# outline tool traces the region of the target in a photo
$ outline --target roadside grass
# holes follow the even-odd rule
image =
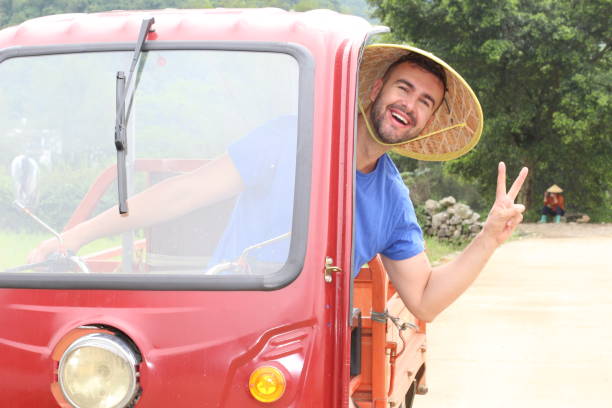
[[[434,237],[425,236],[425,240],[426,252],[431,263],[434,264],[444,262],[449,260],[448,258],[454,254],[461,251],[468,245],[470,241],[444,241]]]
[[[472,240],[452,241],[441,240],[435,237],[425,236],[426,248],[426,252],[432,264],[439,263],[443,263],[448,261],[455,255],[463,250]],[[513,233],[506,242],[517,240],[534,235],[531,233],[527,233],[517,229]]]
[[[20,233],[5,231],[0,231],[0,270],[24,264],[30,251],[43,241],[52,237],[51,235],[43,233]],[[105,238],[94,241],[84,246],[79,252],[80,256],[95,252],[118,245],[121,239],[117,237]]]

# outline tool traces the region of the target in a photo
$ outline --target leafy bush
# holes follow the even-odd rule
[[[478,212],[482,212],[489,209],[490,201],[480,195],[475,186],[467,183],[457,176],[448,172],[443,163],[438,163],[418,162],[411,159],[412,167],[402,165],[406,159],[400,159],[396,161],[401,172],[402,179],[409,189],[411,198],[416,207],[423,204],[429,199],[439,200],[448,196],[453,196],[460,202],[465,203]],[[416,168],[413,163],[417,163]]]

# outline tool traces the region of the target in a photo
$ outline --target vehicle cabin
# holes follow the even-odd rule
[[[349,394],[360,407],[410,407],[415,392],[425,393],[425,325],[410,315],[390,285],[380,260],[376,258],[352,279],[355,157],[354,153],[359,63],[365,44],[386,28],[372,26],[362,18],[321,10],[299,13],[276,9],[210,10],[115,11],[96,14],[70,14],[37,18],[0,31],[0,146],[2,256],[0,262],[0,379],[3,399],[15,407],[347,407]],[[28,255],[42,240],[54,240],[63,249],[60,233],[116,206],[126,224],[150,210],[169,214],[158,223],[97,238],[76,253],[61,250],[42,262],[31,262]],[[214,176],[135,211],[128,199],[179,176],[197,173],[207,166],[214,166]],[[217,194],[198,210],[176,218],[171,216],[191,190]],[[215,165],[217,158],[229,155],[240,162],[243,195],[234,194],[235,175]]]

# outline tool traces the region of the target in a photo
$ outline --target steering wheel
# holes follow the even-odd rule
[[[86,264],[82,259],[69,250],[65,255],[58,252],[53,253],[44,261],[30,264],[26,264],[11,268],[5,269],[3,273],[19,272],[33,269],[37,270],[41,269],[46,272],[51,272],[51,273],[71,271],[83,273],[90,273],[90,271]]]

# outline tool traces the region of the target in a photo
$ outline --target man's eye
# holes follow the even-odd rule
[[[425,99],[421,99],[420,102],[425,106],[429,108],[430,107],[430,103],[429,101]]]

